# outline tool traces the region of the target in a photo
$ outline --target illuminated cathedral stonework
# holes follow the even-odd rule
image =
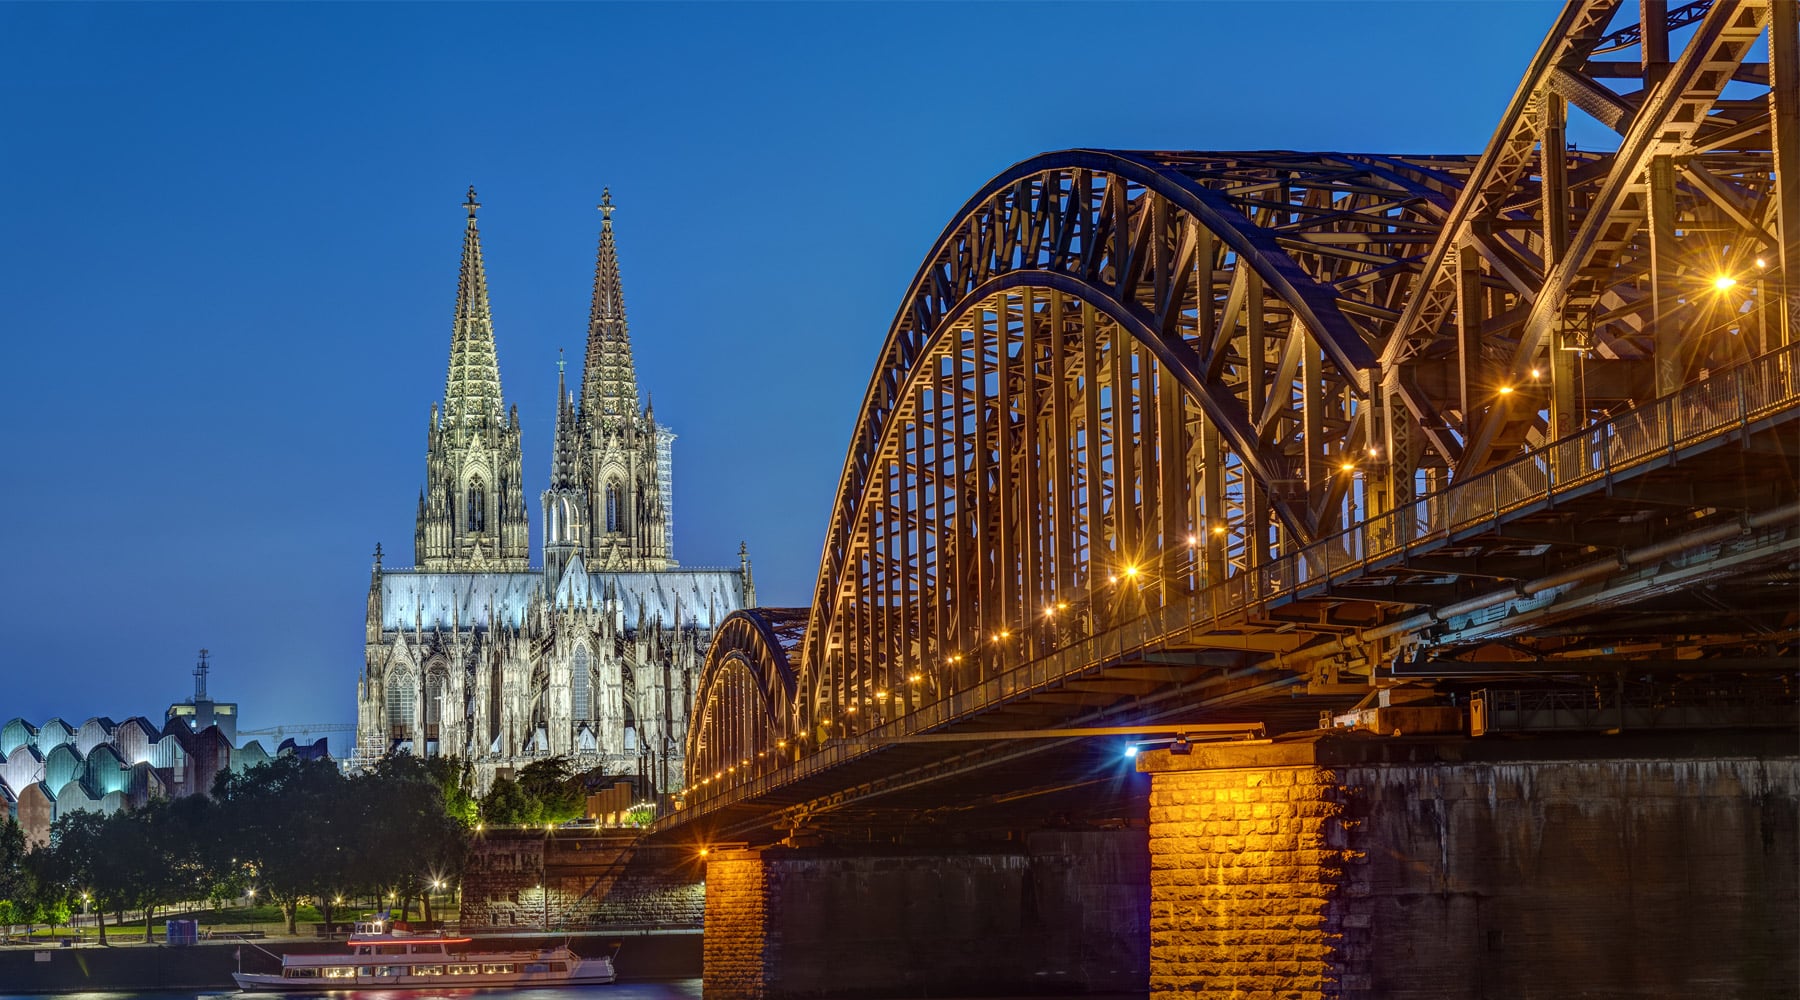
[[[483,792],[497,774],[547,756],[568,755],[580,770],[602,765],[610,774],[641,776],[660,792],[684,787],[681,756],[694,691],[713,630],[724,615],[755,603],[749,560],[741,546],[736,569],[681,569],[672,557],[671,472],[673,433],[639,405],[608,196],[602,200],[602,225],[579,399],[559,380],[549,488],[542,494],[543,568],[530,569],[528,515],[521,479],[522,434],[516,407],[504,408],[473,190],[470,189],[445,398],[429,415],[425,482],[416,506],[415,568],[383,567],[378,546],[367,600],[366,663],[358,684],[358,758],[365,761],[396,749],[424,755],[455,754],[474,761]]]

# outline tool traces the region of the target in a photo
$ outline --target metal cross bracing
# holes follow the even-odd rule
[[[1508,662],[1494,676],[1585,671],[1598,655],[1766,661],[1792,652],[1794,319],[1795,209],[1797,78],[1794,4],[1710,2],[1675,9],[1649,2],[1634,26],[1616,3],[1569,3],[1540,50],[1481,156],[1074,151],[1037,156],[991,181],[958,211],[916,274],[888,334],[851,440],[804,629],[780,643],[758,627],[709,663],[687,749],[702,802],[726,787],[800,801],[862,780],[824,772],[868,758],[866,737],[962,725],[1093,724],[1128,702],[1140,711],[1222,710],[1281,688],[1345,699],[1405,662]],[[1571,108],[1619,132],[1617,152],[1575,151],[1564,142]]]

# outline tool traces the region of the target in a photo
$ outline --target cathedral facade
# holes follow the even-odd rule
[[[541,565],[531,568],[528,508],[521,477],[523,438],[517,407],[504,405],[473,190],[469,190],[445,398],[429,410],[425,479],[417,500],[413,568],[384,567],[378,545],[367,598],[366,660],[358,685],[358,758],[365,761],[396,750],[425,755],[456,754],[474,762],[482,792],[496,776],[543,757],[567,755],[579,770],[603,766],[609,774],[639,777],[658,792],[684,788],[681,757],[695,687],[713,629],[726,614],[755,603],[750,564],[742,546],[737,569],[679,568],[672,551],[672,433],[639,401],[608,195],[601,202],[603,217],[579,394],[559,375],[548,488],[540,496]]]

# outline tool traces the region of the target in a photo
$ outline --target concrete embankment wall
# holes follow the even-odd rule
[[[0,993],[52,993],[101,990],[236,989],[230,974],[239,968],[237,943],[211,943],[189,947],[129,946],[34,949],[15,946],[0,948]],[[519,948],[568,943],[580,954],[604,955],[620,944],[615,965],[622,979],[666,979],[699,977],[701,970],[701,941],[698,933],[626,933],[565,937],[510,937],[492,942],[496,948]],[[279,954],[342,950],[342,942],[279,941],[241,945],[244,971],[267,972],[279,969]]]
[[[638,844],[636,833],[619,831],[541,830],[487,831],[476,839],[464,868],[461,923],[465,929],[523,930],[533,928],[560,930],[604,929],[613,927],[700,928],[706,899],[702,867],[692,849]]]

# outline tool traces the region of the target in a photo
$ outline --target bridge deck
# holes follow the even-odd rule
[[[1547,630],[1703,630],[1718,619],[1781,616],[1793,610],[1792,582],[1782,571],[1796,552],[1796,458],[1800,453],[1800,346],[1763,356],[1283,558],[997,674],[901,716],[834,739],[799,760],[754,768],[689,793],[687,808],[657,824],[657,836],[759,836],[836,811],[852,821],[866,808],[963,810],[1052,795],[1116,807],[1106,793],[1127,788],[1117,763],[1121,741],[1039,739],[980,743],[907,742],[912,735],[1157,722],[1257,721],[1274,733],[1316,726],[1320,712],[1343,711],[1362,699],[1382,670],[1430,671],[1417,664],[1371,664],[1362,676],[1320,677],[1311,665],[1379,635],[1412,632],[1461,643]],[[1466,684],[1536,672],[1610,672],[1626,664],[1592,661],[1523,662],[1458,662],[1438,669]],[[1699,589],[1733,581],[1741,583],[1728,603]],[[1718,669],[1755,670],[1772,664],[1737,656]]]

